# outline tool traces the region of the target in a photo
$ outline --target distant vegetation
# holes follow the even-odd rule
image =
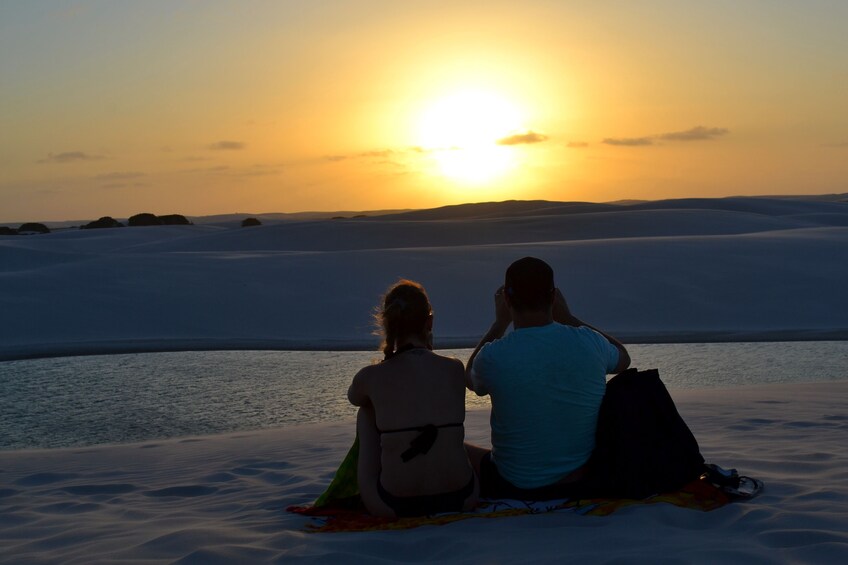
[[[106,216],[80,227],[80,229],[97,229],[108,228],[125,227],[124,224],[112,218],[113,217]]]
[[[0,227],[0,235],[26,235],[50,233],[50,229],[42,223],[29,222],[23,224],[18,228]]]
[[[241,223],[241,227],[247,227],[258,226],[262,225],[259,219],[252,217],[248,217],[250,218],[245,218]]]
[[[174,214],[158,216],[150,213],[142,213],[129,217],[128,222],[130,227],[141,226],[168,225],[193,225],[185,216],[178,214]]]
[[[129,218],[127,224],[132,227],[139,226],[172,225],[194,225],[186,217],[180,214],[171,214],[158,216],[150,213],[140,213]],[[29,222],[23,224],[18,228],[0,226],[0,235],[26,235],[50,233],[51,231],[47,226],[41,223]],[[80,229],[124,228],[125,224],[109,216],[105,216],[78,227]]]

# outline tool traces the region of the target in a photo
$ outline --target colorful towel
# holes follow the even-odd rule
[[[341,464],[327,490],[311,505],[288,507],[288,511],[307,516],[314,519],[304,527],[308,532],[345,532],[408,529],[428,525],[441,525],[470,518],[491,518],[555,512],[574,512],[585,515],[606,516],[623,507],[639,504],[669,503],[677,506],[705,511],[715,510],[731,501],[724,493],[712,484],[703,480],[696,480],[677,491],[658,495],[645,499],[565,499],[535,502],[512,500],[483,500],[473,512],[459,512],[438,514],[430,516],[393,519],[376,517],[368,514],[360,500],[356,474],[359,444],[358,437]]]
[[[306,532],[355,532],[379,530],[399,530],[431,525],[440,525],[471,518],[494,518],[555,512],[573,512],[585,515],[606,516],[623,507],[638,504],[670,503],[682,507],[704,511],[710,511],[725,505],[730,501],[725,494],[708,482],[696,480],[677,491],[641,500],[629,499],[610,499],[556,500],[536,502],[511,500],[483,500],[474,512],[447,513],[428,516],[393,519],[371,516],[361,509],[307,506],[292,506],[287,510],[313,518],[305,527]]]

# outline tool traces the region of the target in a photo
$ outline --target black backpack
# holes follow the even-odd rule
[[[656,369],[643,371],[630,369],[613,377],[608,383],[600,410],[596,436],[596,446],[590,463],[594,480],[593,491],[596,496],[643,498],[659,493],[673,491],[700,477],[705,470],[704,459],[694,436],[679,414]]]

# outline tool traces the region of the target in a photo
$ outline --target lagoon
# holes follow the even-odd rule
[[[353,419],[357,410],[346,401],[346,390],[356,370],[379,359],[376,351],[191,351],[181,352],[85,356],[0,362],[0,449],[48,448],[136,442]],[[817,341],[809,342],[712,343],[628,345],[635,367],[656,368],[673,395],[675,389],[726,388],[750,385],[848,380],[848,341]],[[488,398],[467,393],[468,409],[488,407]],[[465,360],[472,350],[456,349],[439,352]]]

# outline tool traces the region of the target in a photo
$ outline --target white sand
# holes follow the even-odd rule
[[[353,437],[353,422],[119,446],[0,453],[0,562],[9,563],[268,563],[296,561],[331,563],[382,561],[442,562],[721,563],[846,563],[848,551],[848,382],[674,392],[679,410],[697,436],[706,459],[763,479],[767,488],[758,498],[706,513],[662,504],[627,507],[608,517],[583,516],[570,513],[469,520],[402,531],[312,534],[302,532],[307,518],[285,512],[285,506],[312,501],[327,484]],[[468,439],[484,444],[488,435],[487,412],[475,411],[468,414]]]
[[[687,340],[848,337],[848,203],[749,198],[653,202],[633,207],[602,205],[529,207],[521,203],[459,207],[356,220],[286,221],[245,229],[235,224],[62,231],[43,236],[0,236],[0,360],[36,355],[155,349],[232,348],[374,347],[370,314],[380,292],[400,276],[424,282],[434,303],[437,346],[473,345],[491,321],[491,297],[509,263],[523,255],[534,254],[552,263],[559,283],[578,317],[627,339]]]

